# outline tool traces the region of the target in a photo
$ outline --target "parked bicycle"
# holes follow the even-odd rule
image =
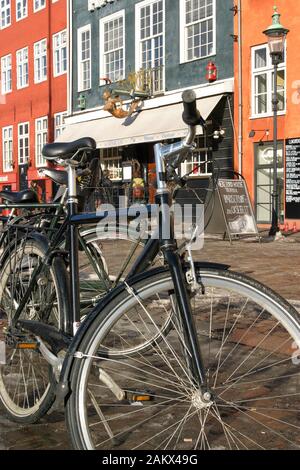
[[[95,145],[91,139],[84,139],[81,144],[51,144],[45,148],[44,157],[64,160],[68,170],[68,216],[50,243],[44,256],[34,267],[28,283],[18,299],[12,293],[13,280],[5,284],[2,290],[14,306],[11,310],[1,307],[1,312],[12,312],[0,332],[8,348],[6,364],[0,368],[0,396],[7,409],[11,403],[31,419],[39,417],[49,408],[56,394],[57,399],[65,398],[67,423],[74,448],[83,449],[246,449],[299,448],[299,365],[293,356],[300,342],[300,325],[297,311],[273,291],[254,280],[228,270],[228,266],[193,262],[191,246],[187,243],[187,256],[178,249],[170,217],[167,179],[179,180],[176,170],[192,150],[197,124],[205,125],[196,107],[195,93],[186,90],[183,94],[183,120],[189,127],[188,136],[181,142],[170,145],[155,144],[155,157],[157,172],[157,203],[159,207],[159,239],[150,238],[138,260],[132,267],[126,279],[103,298],[77,329],[80,319],[80,292],[78,270],[78,225],[103,220],[101,215],[77,214],[76,168],[85,150]],[[31,357],[31,362],[43,360],[46,387],[38,393],[36,376],[31,375],[31,365],[18,367],[13,364],[13,356],[21,349]],[[59,240],[63,233],[68,233],[70,252],[70,291],[67,270],[59,249]],[[36,305],[33,294],[45,283],[45,278],[51,280],[52,301]],[[159,250],[163,251],[166,267],[144,272]],[[171,228],[169,237],[163,230],[167,225]],[[50,320],[52,316],[59,318],[56,324]],[[12,378],[19,378],[17,388]]]

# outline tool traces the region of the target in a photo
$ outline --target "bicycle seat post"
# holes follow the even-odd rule
[[[71,333],[75,335],[80,323],[80,304],[79,281],[78,247],[78,233],[76,225],[72,224],[71,220],[72,216],[77,214],[78,208],[77,183],[76,182],[76,170],[77,162],[70,160],[68,162],[68,188],[67,211],[70,224],[69,226],[68,239],[69,248],[70,268],[70,280],[71,302],[71,308],[73,324],[73,331]]]

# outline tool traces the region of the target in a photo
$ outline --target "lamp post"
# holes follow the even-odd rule
[[[277,83],[278,65],[283,61],[284,55],[286,34],[288,34],[289,30],[283,27],[280,22],[280,15],[277,10],[276,5],[274,8],[274,13],[272,17],[273,21],[271,26],[270,26],[263,32],[268,38],[269,51],[272,59],[272,63],[274,67],[274,86],[272,102],[273,108],[273,146],[274,150],[273,157],[273,182],[272,205],[272,223],[269,232],[269,236],[274,236],[280,231],[278,223],[279,205],[279,199],[277,179],[277,163],[278,165],[277,156],[278,149],[277,134],[277,124],[278,102]]]

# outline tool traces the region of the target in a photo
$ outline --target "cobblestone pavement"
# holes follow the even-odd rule
[[[295,234],[280,241],[268,243],[266,238],[262,243],[251,240],[237,241],[230,245],[228,241],[212,240],[205,240],[203,249],[195,254],[195,259],[210,261],[216,261],[230,264],[232,269],[248,274],[266,284],[294,303],[295,307],[300,309],[300,234]],[[0,449],[53,449],[57,450],[70,448],[64,421],[63,411],[56,411],[44,418],[39,424],[28,426],[22,426],[8,421],[0,409]]]

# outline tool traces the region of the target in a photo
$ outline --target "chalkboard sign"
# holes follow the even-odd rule
[[[286,142],[286,208],[285,212],[286,218],[291,219],[300,219],[300,138],[296,138],[294,139],[287,139]]]
[[[239,235],[252,235],[259,236],[257,227],[247,187],[245,181],[242,179],[218,179],[218,192],[229,237]]]

